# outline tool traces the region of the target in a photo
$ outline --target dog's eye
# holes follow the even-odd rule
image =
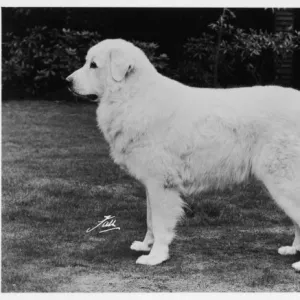
[[[95,62],[91,62],[90,64],[90,68],[94,68],[93,69],[97,68],[97,64]]]

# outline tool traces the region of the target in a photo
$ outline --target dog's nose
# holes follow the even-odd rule
[[[66,79],[66,82],[69,88],[70,87],[73,85],[73,78],[70,76],[69,75]]]

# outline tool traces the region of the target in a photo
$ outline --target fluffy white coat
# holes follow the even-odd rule
[[[139,251],[150,251],[149,255],[143,255],[137,259],[137,263],[152,265],[160,263],[169,257],[169,246],[174,236],[174,228],[183,211],[183,202],[180,195],[188,195],[208,189],[222,188],[229,184],[241,182],[251,174],[262,181],[276,202],[295,223],[295,239],[292,246],[281,247],[278,252],[283,255],[294,254],[300,247],[300,92],[294,89],[275,86],[222,89],[192,88],[163,76],[158,73],[142,51],[130,43],[122,40],[106,40],[89,49],[86,59],[86,64],[66,79],[71,83],[73,92],[83,96],[96,95],[98,99],[97,120],[100,128],[109,144],[114,161],[143,183],[147,191],[147,231],[144,241],[132,243],[131,249]],[[300,261],[292,265],[295,269],[300,270]]]

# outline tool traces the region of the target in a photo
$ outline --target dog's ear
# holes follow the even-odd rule
[[[129,57],[122,50],[118,49],[113,49],[110,53],[110,59],[111,73],[114,80],[119,82],[123,80],[128,73],[133,69],[133,59]]]

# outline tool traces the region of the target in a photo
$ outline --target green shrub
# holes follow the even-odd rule
[[[26,30],[27,35],[22,37],[15,35],[11,33],[7,34],[3,47],[3,82],[4,88],[18,88],[24,89],[27,94],[36,95],[41,95],[54,88],[61,88],[64,84],[64,78],[82,64],[87,50],[92,45],[100,41],[101,36],[98,32],[78,31],[74,31],[67,29],[57,30],[59,29],[49,29],[45,27],[37,27]]]
[[[210,29],[210,33],[203,33],[200,37],[194,38],[189,38],[183,47],[184,51],[184,56],[183,63],[181,67],[183,81],[191,83],[195,85],[210,86],[216,85],[216,81],[220,86],[235,85],[262,84],[267,84],[274,83],[276,76],[274,66],[279,66],[283,63],[286,56],[290,53],[300,49],[300,32],[295,31],[274,33],[270,33],[261,30],[257,31],[252,29],[246,31],[240,28],[236,28],[227,21],[231,18],[222,15],[218,21],[209,25]]]
[[[167,71],[169,57],[165,54],[160,54],[158,53],[159,45],[155,43],[142,42],[140,41],[132,40],[131,42],[136,46],[143,50],[149,59],[158,71],[163,73]]]
[[[26,35],[22,37],[9,33],[4,37],[2,70],[3,90],[16,89],[20,91],[23,95],[33,95],[40,96],[63,88],[65,84],[64,79],[75,70],[83,65],[87,50],[102,39],[101,35],[97,32],[83,31],[78,31],[67,29],[50,29],[45,26],[43,27],[38,26],[26,30]],[[149,58],[159,71],[163,71],[167,65],[168,57],[164,54],[157,54],[158,50],[158,45],[154,43],[147,43],[135,41],[133,42],[145,51]]]
[[[183,46],[183,58],[179,65],[180,79],[184,82],[188,84],[199,86],[211,86],[213,81],[213,67],[214,61],[215,41],[215,37],[210,34],[204,33],[198,38],[189,38]]]

